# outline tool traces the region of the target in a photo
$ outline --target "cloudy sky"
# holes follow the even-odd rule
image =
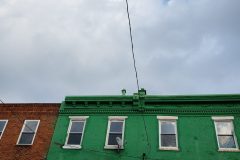
[[[125,0],[0,0],[0,98],[5,102],[61,102],[66,95],[118,95],[124,87],[130,95],[137,90],[135,75],[133,65]],[[132,22],[133,36],[140,87],[146,89],[148,93],[161,95],[172,94],[207,94],[240,93],[240,12],[240,0],[129,0],[130,15]]]

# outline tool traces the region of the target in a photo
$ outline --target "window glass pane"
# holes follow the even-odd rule
[[[38,124],[38,121],[26,121],[23,132],[35,132],[36,128]]]
[[[0,121],[0,131],[2,132],[5,125],[6,121]]]
[[[218,136],[219,144],[220,148],[236,148],[236,143],[235,145],[234,137],[232,136]]]
[[[115,133],[110,133],[109,136],[108,141],[108,145],[118,145],[116,138],[118,137],[122,139],[122,134],[115,134],[117,133],[113,134]]]
[[[83,133],[70,133],[69,135],[67,144],[70,145],[80,145],[82,134]]]
[[[123,122],[111,122],[110,131],[111,132],[115,132],[122,133],[122,130]]]
[[[34,136],[34,133],[22,133],[21,137],[19,141],[19,144],[31,144]]]
[[[161,146],[164,147],[176,147],[176,136],[174,135],[161,135]]]
[[[169,122],[171,121],[167,122],[161,122],[161,134],[175,134],[175,122]]]
[[[216,122],[217,130],[217,134],[233,135],[232,134],[232,126],[231,122]]]
[[[72,124],[70,132],[82,132],[83,130],[84,122],[76,121],[72,121]]]
[[[0,132],[0,137],[2,133],[3,132]]]

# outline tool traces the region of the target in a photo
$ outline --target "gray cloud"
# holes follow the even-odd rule
[[[0,97],[7,102],[60,102],[67,95],[119,94],[122,88],[126,88],[129,94],[136,92],[136,82],[133,67],[125,2],[121,0],[46,0],[40,1],[18,0],[0,0]],[[238,70],[240,66],[238,62],[240,58],[240,31],[239,9],[240,4],[238,0],[229,1],[225,0],[201,0],[197,1],[179,0],[129,0],[131,18],[132,22],[134,43],[140,82],[140,86],[146,88],[149,94],[199,94],[222,93],[239,93],[240,86]]]

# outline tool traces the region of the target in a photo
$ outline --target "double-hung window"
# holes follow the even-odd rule
[[[86,119],[89,117],[87,116],[71,116],[69,117],[70,119],[69,126],[68,128],[67,135],[66,139],[65,144],[63,147],[63,148],[68,149],[81,149],[81,145],[83,137],[85,127]]]
[[[105,149],[123,149],[124,147],[124,135],[125,123],[125,119],[128,117],[126,116],[109,116],[108,119],[109,117],[107,132],[105,144]]]
[[[178,150],[178,144],[177,127],[177,121],[178,117],[170,116],[157,116],[157,118],[159,122],[159,149],[162,150]]]
[[[0,140],[1,138],[3,133],[6,127],[8,120],[0,120]]]
[[[37,130],[40,122],[40,120],[25,120],[24,124],[21,131],[19,138],[18,137],[17,145],[32,145],[35,137],[36,135]]]
[[[218,145],[219,151],[233,151],[238,150],[238,146],[236,136],[234,130],[233,122],[231,121],[235,118],[231,116],[227,116],[229,117],[212,117],[212,118],[214,121],[216,134]]]

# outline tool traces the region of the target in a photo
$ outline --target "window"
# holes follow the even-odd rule
[[[105,144],[105,149],[123,149],[124,147],[124,136],[125,122],[126,116],[109,116],[109,118],[107,132]]]
[[[0,140],[1,138],[7,124],[8,120],[0,120]]]
[[[81,145],[83,137],[85,127],[86,119],[89,117],[87,116],[70,116],[70,121],[67,133],[66,141],[65,142],[65,146],[64,144],[63,148],[68,149],[81,149]]]
[[[18,139],[17,145],[32,145],[37,131],[39,124],[40,120],[25,120],[24,124],[21,131],[20,135]]]
[[[159,122],[159,149],[162,150],[178,150],[178,145],[177,130],[177,126],[176,121],[178,118],[179,117],[167,116],[157,116],[157,118]]]
[[[219,151],[225,151],[238,150],[238,146],[236,137],[234,131],[234,129],[232,121],[234,118],[231,116],[227,117],[212,117],[212,118],[214,121],[216,134],[218,145]]]

